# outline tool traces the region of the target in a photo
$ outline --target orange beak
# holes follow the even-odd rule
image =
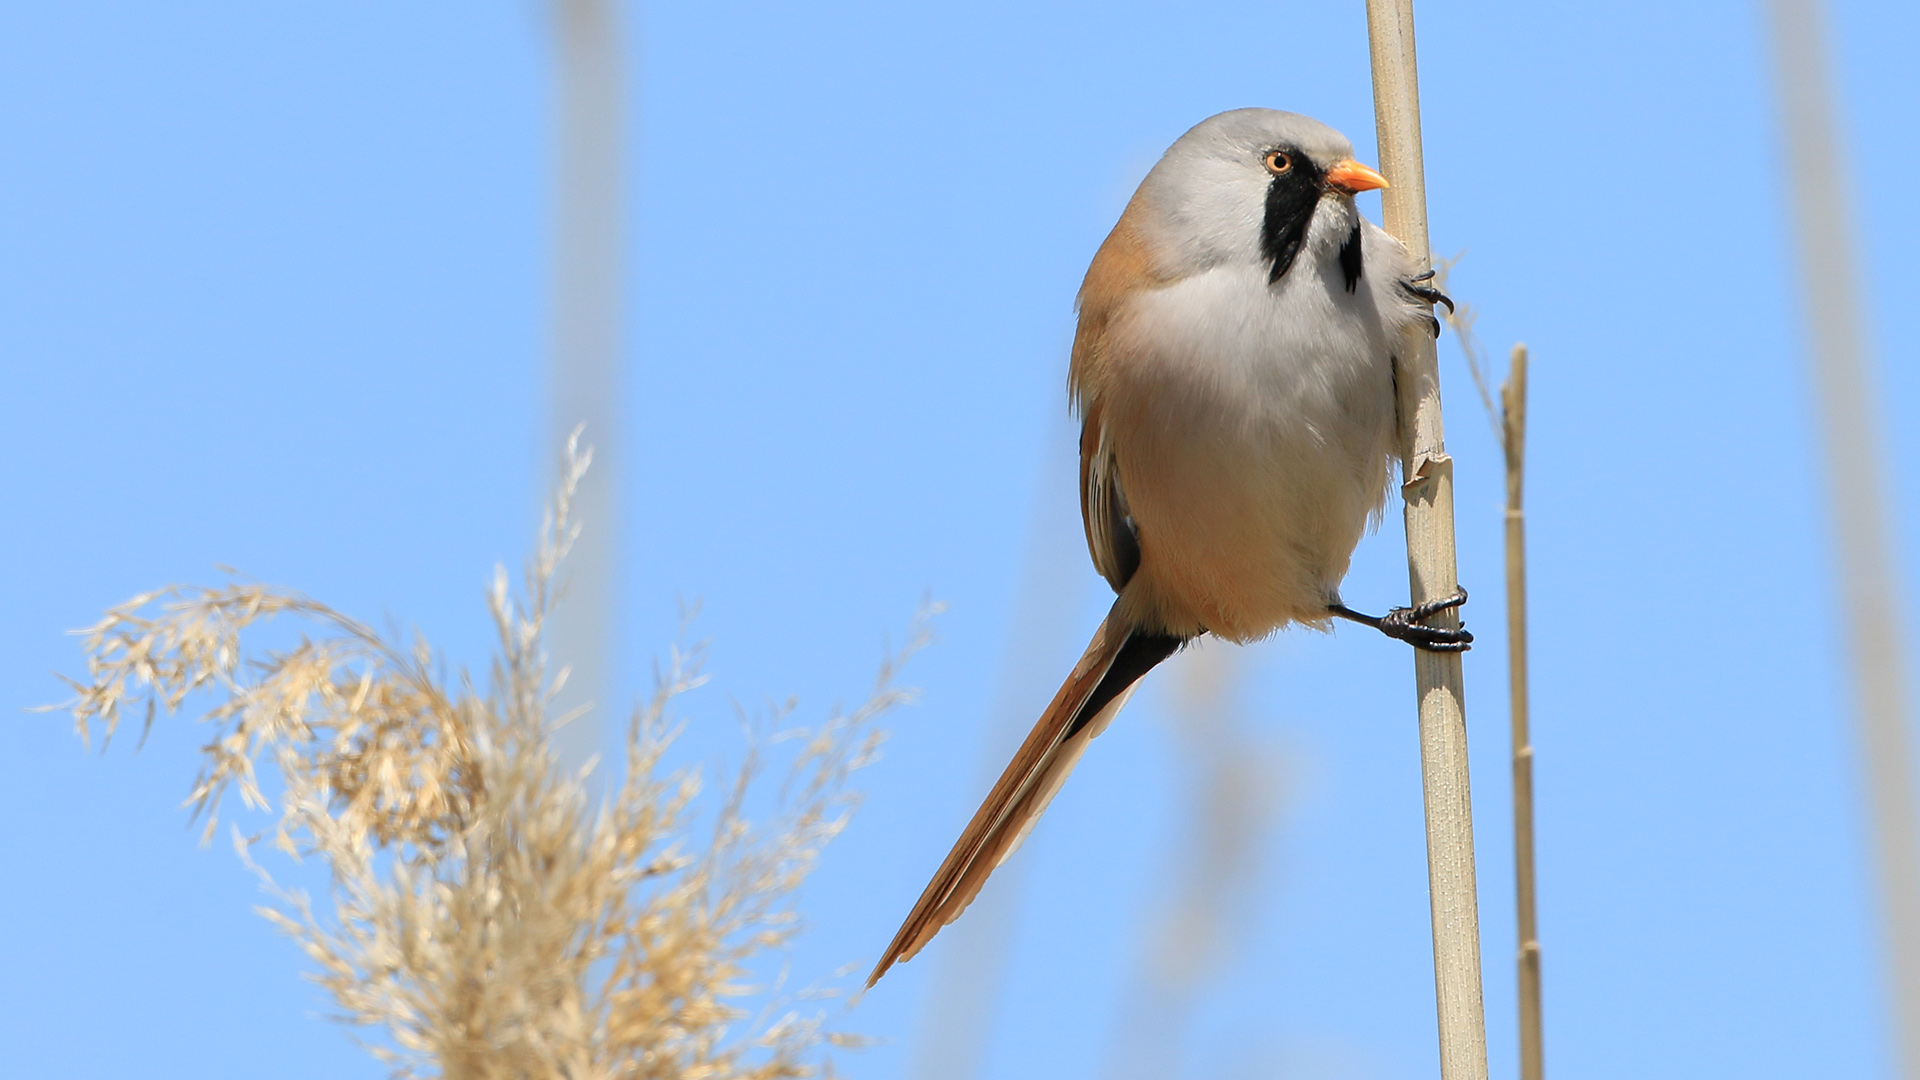
[[[1390,187],[1388,180],[1377,171],[1352,159],[1347,159],[1334,164],[1326,174],[1326,181],[1350,194]]]

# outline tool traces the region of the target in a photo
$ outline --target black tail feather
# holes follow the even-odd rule
[[[1069,738],[1084,728],[1110,703],[1153,668],[1166,659],[1191,639],[1134,630],[1123,645],[1105,675],[1079,709],[1064,736]]]

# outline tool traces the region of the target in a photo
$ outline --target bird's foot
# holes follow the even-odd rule
[[[1443,304],[1452,315],[1456,310],[1455,304],[1448,295],[1436,288],[1425,284],[1436,276],[1436,271],[1431,269],[1402,283],[1402,287],[1409,295],[1430,305]]]
[[[1430,652],[1463,652],[1469,650],[1474,636],[1463,627],[1449,628],[1428,626],[1422,621],[1443,611],[1460,607],[1469,597],[1462,587],[1451,595],[1411,607],[1392,608],[1385,616],[1375,617],[1362,614],[1337,603],[1330,605],[1329,611],[1336,616],[1370,626],[1389,636]]]
[[[1406,641],[1418,648],[1436,652],[1463,652],[1470,648],[1474,636],[1463,627],[1451,628],[1426,626],[1424,620],[1443,611],[1459,608],[1468,600],[1465,588],[1458,588],[1453,594],[1412,607],[1393,608],[1381,620],[1378,629],[1389,636]]]

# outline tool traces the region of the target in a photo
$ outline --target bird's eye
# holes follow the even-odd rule
[[[1268,171],[1276,176],[1288,173],[1294,164],[1291,155],[1283,151],[1275,150],[1269,152],[1265,155],[1264,164]]]

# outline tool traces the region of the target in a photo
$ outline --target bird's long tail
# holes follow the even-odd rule
[[[1126,703],[1140,677],[1184,644],[1184,639],[1128,628],[1110,611],[1081,658],[935,874],[867,981],[869,988],[895,963],[909,960],[945,926],[956,920],[978,893],[988,876],[1019,847],[1094,737],[1100,734]]]

